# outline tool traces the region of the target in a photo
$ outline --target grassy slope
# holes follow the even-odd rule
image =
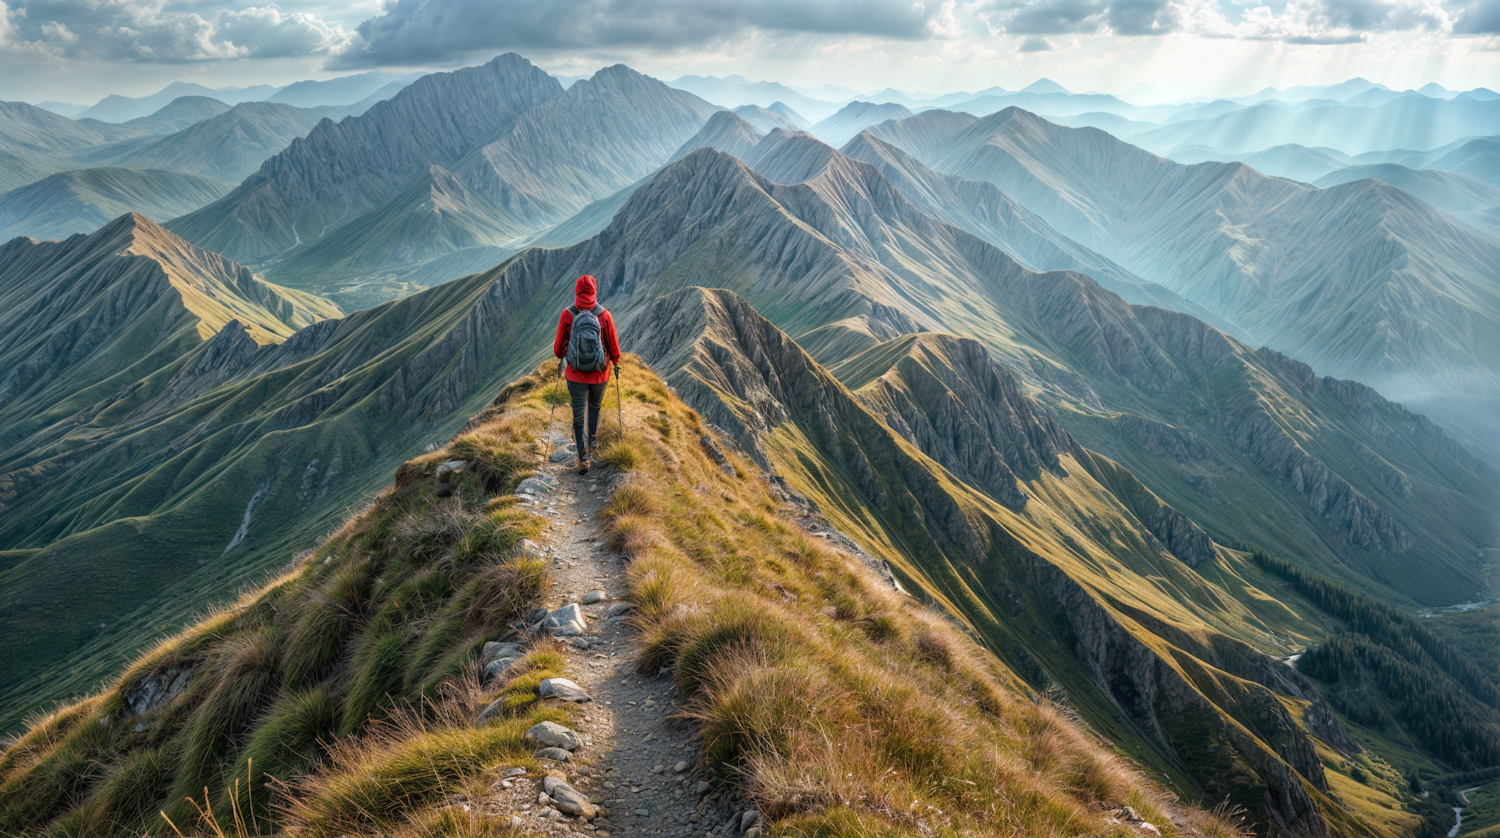
[[[689,345],[660,359],[673,373],[669,379],[715,422],[739,432],[770,419],[770,427],[741,441],[762,449],[793,489],[814,501],[821,512],[896,570],[906,585],[943,605],[1018,671],[1039,684],[1056,683],[1100,732],[1185,790],[1265,810],[1265,782],[1306,806],[1317,805],[1336,822],[1344,816],[1306,780],[1296,777],[1271,750],[1290,747],[1280,730],[1281,700],[1252,680],[1275,678],[1257,669],[1259,655],[1229,638],[1242,637],[1268,644],[1264,633],[1299,623],[1285,608],[1276,623],[1262,624],[1234,599],[1263,593],[1216,588],[1153,545],[1134,516],[1079,463],[1065,459],[1066,480],[1045,472],[1024,486],[1033,499],[1020,514],[962,482],[885,428],[807,358],[790,364],[766,345],[727,336],[765,330],[737,319],[734,325]],[[771,384],[777,402],[745,400],[760,387],[746,382],[744,368],[723,360],[742,351],[776,365],[776,377],[798,400],[790,401]],[[1153,695],[1145,712],[1130,695]],[[1202,757],[1205,740],[1221,744]]]
[[[167,219],[193,210],[223,196],[229,189],[229,185],[211,178],[173,172],[111,168],[70,170],[0,195],[0,241],[23,235],[41,239],[62,239],[74,233],[89,233],[124,213],[134,211],[159,219]]]
[[[484,793],[507,765],[534,766],[519,736],[534,721],[566,715],[537,701],[535,685],[561,662],[542,641],[503,683],[479,684],[476,652],[547,590],[546,563],[518,550],[517,539],[540,528],[505,496],[526,473],[542,425],[550,363],[511,388],[446,447],[401,466],[394,486],[286,574],[159,646],[97,695],[41,719],[0,757],[0,826],[59,835],[117,834],[155,826],[158,807],[187,829],[206,827],[188,796],[206,797],[223,819],[233,800],[256,816],[257,830],[285,825],[301,834],[510,835],[504,801],[457,813],[452,804]],[[646,641],[641,666],[673,664],[690,719],[701,726],[701,755],[756,802],[773,834],[905,835],[914,827],[979,835],[1133,835],[1110,812],[1129,804],[1167,834],[1234,835],[1232,823],[1176,803],[1048,704],[1028,701],[1009,672],[934,615],[886,590],[859,563],[816,542],[780,514],[770,488],[738,457],[721,468],[699,442],[702,421],[651,374],[632,372],[631,434],[606,440],[605,462],[643,473],[618,485],[608,511],[610,535],[631,558],[631,590]],[[434,496],[433,468],[452,456],[470,461],[453,499]],[[170,683],[190,671],[181,692],[139,713],[140,685]],[[508,707],[499,722],[473,728],[475,711],[497,696]]]

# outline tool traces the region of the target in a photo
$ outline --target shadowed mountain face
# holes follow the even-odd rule
[[[282,254],[304,241],[313,241],[337,223],[353,219],[381,205],[430,164],[450,165],[533,105],[563,93],[559,83],[518,56],[507,54],[479,67],[425,76],[388,101],[377,104],[364,114],[335,123],[328,119],[269,161],[221,201],[174,222],[171,229],[190,240],[239,260],[263,260]]]
[[[1500,278],[1500,244],[1405,192],[1368,179],[1321,190],[1265,176],[1239,163],[1178,165],[1119,141],[1096,129],[1065,129],[1012,109],[980,121],[923,115],[870,129],[940,171],[992,183],[1073,239],[1116,260],[1145,279],[1159,283],[1264,342],[1332,374],[1360,379],[1392,398],[1449,423],[1488,445],[1500,440]]]
[[[0,241],[20,236],[61,239],[76,233],[90,233],[123,213],[136,212],[155,218],[170,218],[193,210],[223,196],[230,188],[228,184],[211,178],[175,172],[109,168],[70,170],[48,177],[0,196]]]
[[[563,91],[559,82],[512,54],[481,67],[425,77],[362,116],[324,124],[277,156],[222,200],[169,225],[187,238],[266,266],[268,275],[282,283],[323,293],[354,309],[411,291],[401,277],[416,265],[464,248],[504,246],[558,222],[646,176],[661,165],[719,109],[622,66],[607,68]]]
[[[735,434],[750,453],[897,568],[908,583],[949,608],[1038,686],[1058,682],[1098,729],[1185,789],[1232,796],[1294,834],[1322,834],[1327,783],[1307,735],[1286,708],[1311,702],[1300,681],[1262,653],[1287,653],[1314,629],[1264,591],[1257,570],[1209,540],[1217,532],[1286,554],[1357,586],[1428,603],[1468,599],[1476,584],[1466,558],[1493,534],[1485,505],[1494,501],[1497,477],[1434,428],[1359,385],[1323,378],[1273,352],[1252,350],[1186,315],[1129,305],[1079,272],[1034,273],[983,239],[932,218],[875,168],[815,142],[759,142],[746,165],[710,148],[694,151],[637,187],[598,235],[568,248],[527,251],[492,270],[301,331],[279,345],[258,347],[229,327],[161,372],[121,373],[12,448],[0,474],[16,486],[4,591],[7,707],[76,689],[119,659],[120,651],[306,542],[406,457],[453,431],[501,385],[548,354],[551,329],[580,272],[593,274],[626,339],[672,376],[685,369],[708,383],[672,379],[699,411]],[[51,647],[7,642],[47,621]],[[710,284],[736,291],[742,299],[681,289]],[[78,511],[62,500],[79,496],[99,499]],[[479,153],[448,170],[460,180]],[[1188,748],[1208,731],[1216,749]],[[109,586],[108,613],[91,600]],[[815,359],[846,361],[829,373]]]

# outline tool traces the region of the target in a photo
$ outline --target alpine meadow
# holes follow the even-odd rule
[[[519,838],[524,836],[1381,838],[1500,837],[1500,92],[1500,0],[1298,0],[1281,10],[1219,0],[1068,2],[413,0],[357,7],[0,0],[0,646],[0,836]]]

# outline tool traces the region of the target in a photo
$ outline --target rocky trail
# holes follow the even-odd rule
[[[542,693],[557,701],[573,700],[580,710],[565,726],[551,725],[528,734],[537,743],[539,762],[550,770],[538,785],[523,775],[504,781],[512,796],[539,793],[535,801],[514,801],[518,827],[550,835],[693,835],[760,836],[757,814],[735,799],[728,788],[713,781],[696,758],[692,725],[677,718],[682,708],[670,672],[637,673],[640,645],[637,631],[629,622],[624,557],[606,549],[601,513],[621,475],[613,470],[596,468],[587,476],[577,475],[570,452],[565,459],[556,456],[519,490],[527,508],[549,520],[536,551],[545,556],[553,577],[553,596],[535,646],[556,645],[566,656],[567,683],[544,683]],[[588,803],[571,797],[555,780],[562,779]],[[494,643],[486,661],[512,649]],[[560,434],[553,442],[554,450],[572,448]],[[583,695],[572,694],[574,684]]]

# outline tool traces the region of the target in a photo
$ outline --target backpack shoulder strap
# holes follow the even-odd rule
[[[566,310],[569,314],[575,317],[580,313],[580,309],[575,305],[570,305]]]

